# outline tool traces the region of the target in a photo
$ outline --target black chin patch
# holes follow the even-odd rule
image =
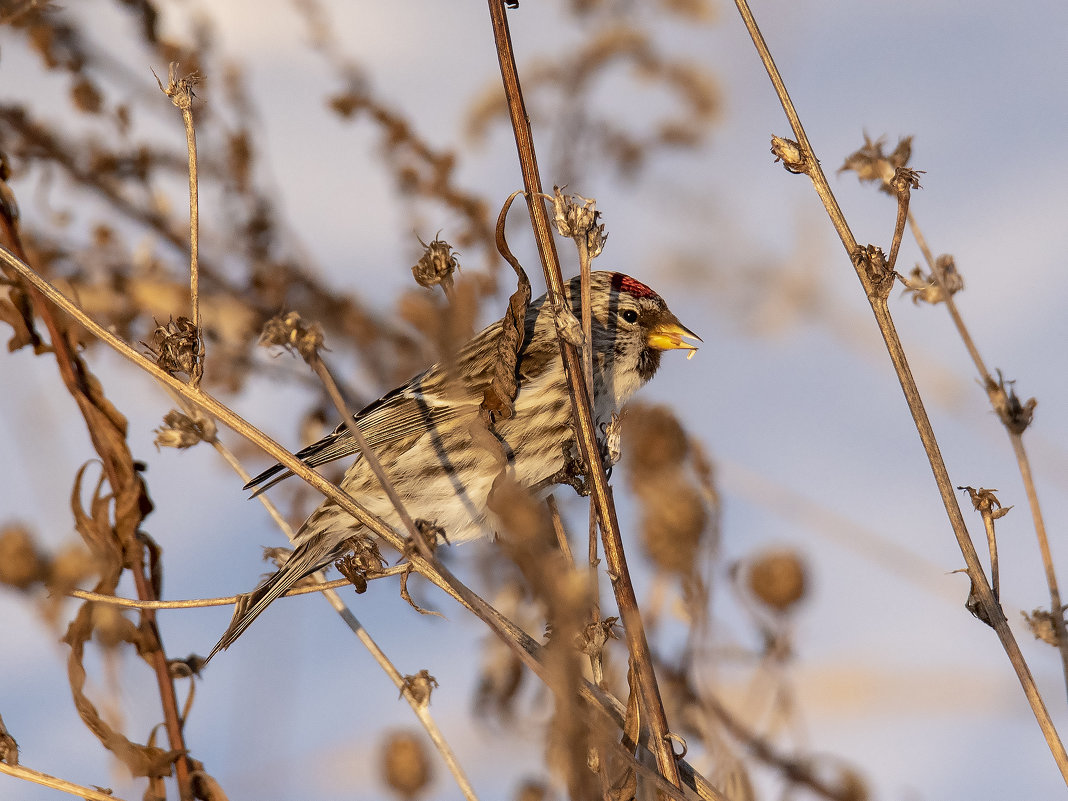
[[[641,381],[644,383],[650,380],[659,368],[661,359],[661,352],[647,346],[643,346],[639,354],[637,368]]]

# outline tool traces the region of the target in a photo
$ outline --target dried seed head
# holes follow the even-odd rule
[[[448,538],[447,533],[443,527],[437,525],[434,521],[430,521],[423,519],[415,519],[414,525],[432,552],[440,542],[448,543]]]
[[[918,171],[904,166],[895,168],[894,175],[890,182],[890,187],[896,194],[909,194],[912,190],[921,188],[919,180],[919,176],[926,171]]]
[[[265,347],[278,346],[298,353],[306,362],[311,363],[319,358],[318,351],[325,349],[323,330],[319,323],[306,324],[298,312],[293,311],[283,315],[276,315],[266,322],[257,343]]]
[[[599,657],[603,654],[605,646],[610,639],[618,640],[620,629],[618,617],[613,616],[594,622],[587,623],[580,634],[576,636],[576,649],[588,656],[595,656]]]
[[[446,241],[435,238],[429,245],[420,241],[424,248],[424,253],[412,270],[413,276],[418,284],[426,288],[431,288],[440,284],[447,296],[451,291],[453,286],[453,273],[459,270],[459,266],[450,244]]]
[[[365,535],[359,535],[351,539],[352,550],[345,556],[335,562],[335,567],[355,586],[357,594],[361,594],[367,590],[367,577],[378,574],[384,566],[385,562],[374,539]]]
[[[623,423],[623,428],[626,445],[627,466],[632,478],[632,486],[638,484],[647,476],[681,464],[687,456],[689,446],[686,434],[673,412],[667,406],[651,406],[643,404],[631,404]]]
[[[515,794],[516,801],[545,801],[551,797],[548,787],[543,783],[539,781],[531,779],[525,779]]]
[[[639,492],[645,502],[642,520],[641,537],[644,552],[659,570],[685,577],[693,574],[699,564],[698,551],[709,520],[702,493],[674,469],[644,480]]]
[[[405,675],[403,679],[403,690],[407,692],[419,706],[424,707],[429,706],[432,691],[439,686],[436,678],[429,674],[427,668],[414,675]]]
[[[1037,402],[1036,398],[1031,398],[1026,402],[1022,402],[1014,390],[1015,381],[1005,381],[1000,370],[998,370],[998,381],[995,385],[991,380],[986,389],[999,416],[1003,423],[1012,433],[1021,434],[1028,428],[1032,421]]]
[[[201,441],[214,442],[216,434],[216,427],[214,421],[207,417],[197,413],[195,417],[191,417],[177,410],[171,410],[163,419],[163,426],[155,430],[156,436],[154,442],[157,448],[168,447],[183,449],[190,447]]]
[[[26,590],[35,583],[45,579],[49,571],[48,560],[37,548],[30,533],[26,528],[16,525],[8,525],[0,534],[0,583],[21,590]]]
[[[886,256],[880,247],[871,244],[864,246],[858,246],[853,255],[853,263],[864,273],[867,278],[876,288],[885,287],[888,295],[896,274],[888,268]]]
[[[546,196],[553,202],[554,222],[560,235],[572,239],[585,246],[591,259],[599,256],[607,239],[607,235],[604,224],[599,224],[601,213],[596,208],[596,200],[576,195],[565,196],[561,187],[555,186],[553,196]]]
[[[976,489],[969,486],[958,486],[957,489],[968,493],[974,508],[984,515],[988,514],[997,519],[1004,516],[1012,507],[1002,508],[1002,504],[995,494],[999,490],[982,488]]]
[[[421,737],[409,732],[396,732],[389,735],[383,744],[381,769],[385,783],[402,799],[415,799],[432,781],[432,767]]]
[[[176,107],[184,111],[192,107],[192,99],[195,96],[192,88],[200,82],[200,78],[194,69],[188,76],[177,78],[179,66],[178,62],[171,62],[168,69],[168,83],[166,87],[156,75],[159,87],[172,101]]]
[[[42,600],[41,612],[47,621],[58,623],[63,608],[63,602],[71,591],[89,579],[100,574],[100,565],[94,555],[79,542],[70,542],[59,550],[48,562],[48,574],[45,580],[48,596]],[[3,562],[3,556],[0,556],[0,566]]]
[[[1058,636],[1053,616],[1050,612],[1040,608],[1035,608],[1029,616],[1027,612],[1020,611],[1035,638],[1058,648]]]
[[[801,147],[796,141],[772,135],[771,144],[771,150],[776,162],[781,161],[786,170],[795,174],[807,173],[809,168],[808,161]]]
[[[795,551],[783,549],[764,552],[749,563],[746,579],[748,588],[754,597],[775,612],[785,612],[804,597],[807,589],[806,569],[803,561]]]
[[[856,172],[861,182],[878,182],[881,190],[890,193],[894,192],[892,184],[899,168],[906,167],[911,155],[911,136],[901,138],[894,151],[888,155],[883,153],[884,139],[872,140],[865,133],[864,138],[865,142],[862,147],[847,157],[838,172],[851,171]]]
[[[189,318],[179,317],[175,320],[171,320],[164,326],[158,324],[151,337],[151,343],[142,343],[148,347],[158,366],[167,373],[173,375],[181,373],[192,376],[198,363],[199,341],[198,331]]]
[[[919,266],[915,266],[906,282],[906,293],[912,293],[912,299],[915,304],[922,302],[936,304],[945,300],[947,293],[951,296],[962,290],[964,286],[963,278],[956,269],[955,262],[951,255],[944,254],[937,257],[933,274],[925,275]]]

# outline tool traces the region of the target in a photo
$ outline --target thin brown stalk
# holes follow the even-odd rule
[[[908,404],[935,478],[945,508],[979,600],[991,625],[995,630],[1012,665],[1064,780],[1068,784],[1068,756],[1038,690],[1033,677],[1008,624],[1003,611],[994,596],[967,530],[934,434],[891,317],[886,300],[894,275],[885,276],[871,269],[871,263],[860,258],[866,251],[859,248],[831,190],[764,39],[745,0],[734,1],[773,84],[801,150],[809,177],[847,251],[867,296]]]
[[[75,589],[69,592],[70,597],[99,603],[139,609],[178,609],[201,608],[234,605],[241,596],[233,596],[195,599],[159,600],[149,601],[96,593],[89,591]],[[338,579],[295,587],[281,597],[290,597],[342,588],[352,584],[348,579]],[[368,581],[402,574],[408,570],[408,566],[404,564],[385,568],[380,571],[366,576]]]
[[[887,260],[887,269],[893,270],[896,264],[904,232],[906,221],[909,215],[910,185],[896,177],[891,184],[897,197],[897,212],[891,246],[890,254]]]
[[[18,252],[18,257],[0,245],[0,259],[29,282],[27,287],[37,314],[41,316],[48,329],[61,378],[83,412],[95,448],[101,456],[110,486],[116,494],[125,485],[115,459],[107,458],[109,447],[97,440],[97,430],[87,422],[92,418],[86,407],[90,405],[83,388],[83,379],[65,331],[61,329],[45,298],[51,299],[50,290],[59,294],[19,257],[26,255],[16,223],[5,215],[0,215],[0,224],[7,239]],[[179,714],[174,685],[153,610],[141,610],[141,624],[155,646],[146,656],[146,660],[153,668],[159,690],[165,729],[171,749],[182,754],[175,760],[175,776],[182,801],[192,798],[191,762],[186,753],[182,721]],[[147,600],[155,600],[153,586],[147,575],[143,547],[139,549],[138,562],[130,567],[138,597]]]
[[[992,384],[991,376],[979,352],[977,347],[958,310],[952,293],[946,285],[942,271],[937,265],[937,261],[934,257],[913,214],[909,212],[908,219],[911,233],[921,250],[927,263],[932,276],[941,290],[946,308],[986,388]]]
[[[618,523],[597,441],[585,378],[580,357],[573,345],[560,338],[560,345],[573,406],[579,452],[588,469],[593,501],[596,505],[604,539],[605,555],[630,654],[636,670],[645,718],[651,733],[651,747],[662,775],[674,786],[680,786],[679,773],[667,734],[669,730],[652,663],[651,655],[625,557]],[[523,99],[503,0],[488,0],[489,13],[523,179],[527,202],[550,297],[566,298],[561,270],[544,203],[531,130]]]
[[[78,785],[69,781],[19,765],[15,766],[0,762],[0,772],[21,779],[91,801],[123,801],[119,797],[112,794],[110,790],[102,790]]]
[[[1022,431],[1014,430],[999,413],[1011,443],[1028,500],[1050,596],[1051,619],[1056,636],[1056,643],[1061,656],[1064,681],[1068,692],[1068,631],[1062,610],[1061,594],[1042,512],[1032,474],[1029,457],[1022,438]],[[910,230],[922,253],[932,276],[938,286],[947,310],[974,363],[992,406],[997,413],[1002,408],[1005,391],[1001,382],[994,382],[958,309],[953,294],[946,285],[945,279],[916,219],[910,212],[909,217]]]
[[[570,569],[575,569],[575,564],[568,536],[563,524],[558,505],[554,495],[550,494],[546,499],[546,503],[549,510],[554,532],[556,536],[558,545]]]
[[[993,594],[996,599],[1000,600],[1000,580],[998,554],[995,529],[993,519],[990,514],[983,514],[983,520],[988,542],[991,568],[991,586]]]
[[[1068,632],[1064,618],[1063,607],[1049,542],[1031,471],[1029,458],[1023,443],[1021,434],[1010,431],[1010,438],[1022,477],[1039,545],[1051,601],[1051,616],[1057,639],[1057,643],[1061,656],[1066,685],[1068,685]]]
[[[205,355],[205,341],[200,318],[198,246],[199,223],[198,208],[198,163],[195,130],[192,111],[193,86],[196,82],[196,75],[191,75],[181,79],[176,78],[178,64],[172,63],[169,67],[169,83],[165,88],[157,76],[161,89],[181,112],[187,140],[189,187],[190,278],[191,320],[197,336],[198,350],[194,371],[190,377],[192,386],[198,389],[203,373],[203,362]]]

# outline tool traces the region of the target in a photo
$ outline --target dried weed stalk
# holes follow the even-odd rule
[[[892,258],[888,261],[877,246],[859,246],[833,194],[774,61],[746,0],[736,0],[736,5],[781,102],[796,140],[788,143],[784,163],[791,172],[803,172],[809,176],[850,258],[871,306],[924,447],[959,547],[965,559],[976,606],[982,609],[981,617],[994,628],[1013,667],[1044,736],[1064,779],[1068,784],[1068,755],[1036,686],[1035,681],[988,581],[966,527],[932,428],[888,308],[887,299],[896,277]],[[891,178],[891,185],[900,200],[892,257],[896,257],[903,217],[907,212],[908,191],[914,184],[915,172],[901,173],[895,169],[895,175],[901,178],[896,186]],[[947,303],[951,299],[943,288]]]
[[[989,372],[956,304],[955,295],[964,288],[964,281],[951,254],[934,256],[915,216],[909,211],[908,220],[911,232],[924,257],[929,273],[925,275],[918,264],[904,282],[915,303],[944,304],[972,360],[992,408],[1003,424],[1010,440],[1028,499],[1050,596],[1050,610],[1047,619],[1056,637],[1046,640],[1060,650],[1065,685],[1068,690],[1068,634],[1063,615],[1061,597],[1048,537],[1031,470],[1030,460],[1023,442],[1023,434],[1030,425],[1037,402],[1034,398],[1023,401],[1015,394],[1014,382],[1004,380],[1001,371],[997,370],[997,381]],[[901,138],[892,153],[885,154],[883,140],[872,140],[865,135],[864,145],[846,159],[840,171],[853,170],[862,182],[874,182],[881,191],[893,192],[894,176],[906,169],[911,155],[912,136]]]

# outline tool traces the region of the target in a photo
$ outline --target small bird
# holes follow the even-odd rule
[[[495,516],[487,509],[489,492],[501,468],[499,459],[475,442],[471,431],[492,376],[501,324],[498,320],[461,347],[452,361],[439,363],[354,414],[355,423],[375,453],[412,518],[433,521],[453,544],[491,534]],[[696,349],[697,336],[683,326],[655,291],[626,274],[594,271],[591,278],[594,423],[599,431],[634,393],[657,372],[664,349]],[[493,430],[518,485],[543,491],[562,470],[574,439],[571,402],[558,343],[557,313],[544,295],[530,303],[525,317],[524,343],[516,366],[519,380],[513,416],[496,421]],[[238,604],[230,625],[207,659],[231,645],[263,610],[302,579],[342,557],[361,528],[357,521],[328,498],[313,512],[294,537],[295,550],[286,562]],[[339,486],[393,528],[400,528],[400,519],[365,460],[356,459]],[[356,443],[344,423],[329,435],[295,454],[311,468],[358,453]],[[278,463],[246,484],[262,491],[292,474]],[[569,306],[576,317],[581,317],[580,278],[575,276],[567,286]]]

